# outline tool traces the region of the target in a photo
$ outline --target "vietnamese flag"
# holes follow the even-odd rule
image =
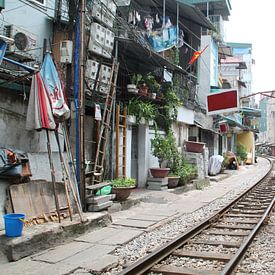
[[[206,49],[208,46],[208,44],[203,50],[199,51],[195,51],[193,55],[188,64],[191,65],[197,60]]]

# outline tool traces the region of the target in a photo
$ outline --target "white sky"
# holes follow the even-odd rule
[[[253,0],[230,0],[232,8],[230,17],[228,22],[225,23],[225,34],[226,32],[225,41],[228,42],[233,42],[252,43],[252,54],[256,63],[254,66],[253,75],[252,92],[275,90],[275,22],[275,0],[263,0],[259,1]]]

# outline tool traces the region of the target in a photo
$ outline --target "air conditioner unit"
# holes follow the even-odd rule
[[[61,41],[60,46],[60,62],[65,64],[72,63],[73,44],[73,42],[69,40],[63,40],[65,41]]]
[[[31,51],[36,48],[37,42],[37,36],[21,28],[14,25],[6,25],[4,28],[4,35],[10,38],[14,39],[14,43],[11,45],[7,46],[7,51],[14,54],[18,59],[29,60],[34,60],[33,57],[34,51]]]

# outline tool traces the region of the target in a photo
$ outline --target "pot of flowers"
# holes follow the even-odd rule
[[[176,175],[172,173],[169,173],[168,178],[168,188],[173,188],[177,187],[180,179],[180,176]]]
[[[113,180],[112,181],[112,193],[116,195],[116,200],[119,201],[123,201],[127,199],[130,195],[132,190],[136,187],[136,180],[132,178],[127,178],[117,178]]]

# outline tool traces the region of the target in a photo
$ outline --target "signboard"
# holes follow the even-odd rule
[[[227,122],[225,121],[220,121],[219,124],[219,132],[222,134],[227,134],[229,130],[229,126]]]
[[[238,91],[236,90],[226,90],[228,91],[224,91],[216,93],[209,94],[207,97],[207,113],[208,115],[221,114],[239,111],[239,100]]]

